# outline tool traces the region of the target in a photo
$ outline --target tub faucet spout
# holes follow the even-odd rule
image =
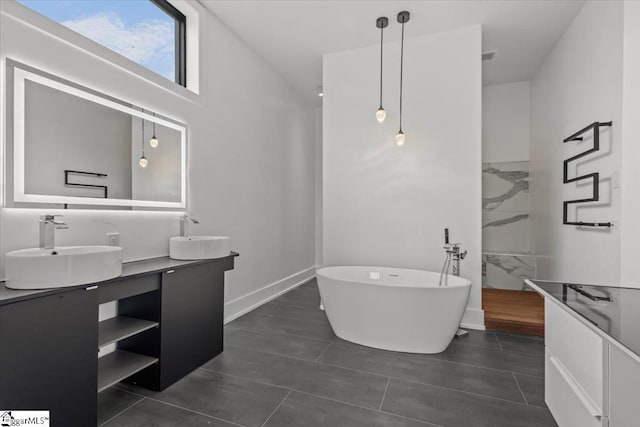
[[[461,243],[449,243],[443,247],[446,253],[451,256],[453,262],[452,269],[452,274],[455,276],[460,276],[460,261],[464,259],[467,254],[467,250],[461,251]]]

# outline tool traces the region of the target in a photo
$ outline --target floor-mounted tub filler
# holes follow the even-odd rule
[[[438,353],[445,350],[457,332],[469,298],[471,281],[460,277],[448,276],[447,286],[439,286],[441,273],[420,270],[354,266],[323,267],[317,271],[317,278],[322,301],[328,319],[336,335],[341,338],[358,344],[386,350],[415,353]]]

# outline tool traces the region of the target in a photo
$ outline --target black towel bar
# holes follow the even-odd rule
[[[102,173],[90,172],[70,170],[64,170],[65,182],[64,181],[65,186],[70,186],[86,188],[91,188],[102,189],[103,193],[103,198],[108,198],[108,186],[102,185],[85,184],[69,182],[69,174],[75,174],[91,176],[100,177],[106,177],[109,175]]]
[[[611,227],[614,225],[610,222],[594,222],[572,221],[568,221],[568,208],[570,204],[575,204],[589,202],[599,201],[599,172],[568,178],[568,167],[569,163],[595,152],[599,151],[600,147],[599,139],[600,127],[608,127],[612,126],[612,121],[608,122],[595,122],[589,125],[563,140],[563,143],[574,141],[580,141],[584,139],[581,135],[593,129],[593,147],[568,159],[564,160],[563,165],[563,183],[565,184],[584,180],[591,179],[593,187],[592,197],[588,198],[569,200],[563,202],[563,224],[587,227]]]

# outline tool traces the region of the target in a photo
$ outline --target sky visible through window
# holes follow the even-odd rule
[[[22,4],[105,46],[175,82],[175,20],[149,0],[17,0]]]

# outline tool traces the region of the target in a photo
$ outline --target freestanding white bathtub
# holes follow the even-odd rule
[[[448,286],[439,287],[440,273],[419,270],[354,266],[337,266],[317,269],[317,277],[321,298],[329,321],[336,335],[342,339],[366,346],[388,350],[413,353],[439,353],[447,348],[458,329],[468,301],[471,282],[463,278],[448,275]]]

